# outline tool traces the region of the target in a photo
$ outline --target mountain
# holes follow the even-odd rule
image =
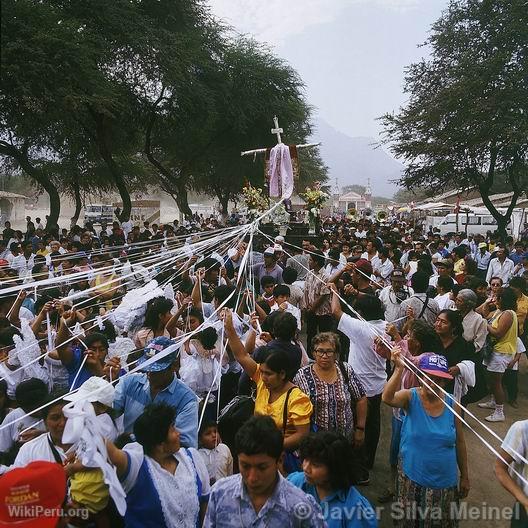
[[[340,188],[346,185],[356,184],[365,185],[369,177],[373,195],[391,198],[399,187],[389,181],[398,178],[404,167],[381,148],[375,148],[375,139],[367,137],[352,137],[335,129],[319,117],[315,122],[314,131],[311,141],[322,143],[320,150],[323,161],[329,168],[329,183],[333,189],[337,177]]]

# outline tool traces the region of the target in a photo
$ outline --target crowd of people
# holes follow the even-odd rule
[[[35,505],[48,507],[50,520],[59,526],[136,527],[375,527],[378,522],[376,509],[359,490],[368,485],[377,460],[381,426],[391,427],[390,476],[379,503],[398,502],[408,514],[393,521],[398,527],[458,526],[453,507],[471,491],[471,474],[466,451],[464,418],[468,405],[489,409],[488,424],[506,421],[507,407],[518,407],[518,368],[528,344],[528,241],[458,233],[444,236],[392,217],[386,221],[324,219],[319,237],[273,237],[232,215],[225,225],[212,217],[155,225],[128,222],[46,230],[39,219],[27,218],[26,231],[14,230],[6,221],[0,252],[0,523],[17,526],[42,516]],[[528,420],[512,424],[496,464],[497,478],[519,504],[514,526],[528,526],[528,466]],[[383,424],[382,405],[391,406],[390,423]]]

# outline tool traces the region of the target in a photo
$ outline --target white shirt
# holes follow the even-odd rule
[[[288,307],[284,311],[289,313],[291,314],[296,318],[297,322],[297,328],[300,332],[301,328],[301,313],[300,309],[288,302],[286,303]],[[271,310],[272,312],[280,309],[278,304],[275,301],[275,304],[271,306]]]
[[[26,429],[33,428],[43,431],[45,431],[45,427],[42,421],[38,418],[26,415],[22,408],[17,408],[7,414],[2,423],[2,427],[8,426],[0,430],[0,452],[7,451],[12,448],[15,443],[19,441],[20,433]],[[24,418],[14,423],[14,421],[24,416]]]
[[[400,305],[402,301],[412,296],[414,292],[412,288],[405,286],[402,288],[402,292],[399,292],[401,296],[401,300],[399,300],[391,285],[382,289],[379,295],[379,298],[383,305],[385,312],[385,320],[389,323],[391,323],[400,317]]]
[[[474,343],[476,352],[479,352],[484,346],[488,332],[487,327],[487,320],[473,310],[470,310],[463,319],[462,323],[463,325],[463,337],[466,341]]]
[[[439,295],[435,296],[434,299],[438,304],[440,310],[449,309],[453,308],[455,306],[453,301],[451,300],[450,296],[450,292],[445,293],[447,294]]]
[[[214,449],[201,448],[198,450],[206,467],[210,477],[211,481],[215,482],[233,474],[233,460],[231,452],[228,446],[220,442]]]
[[[350,347],[349,351],[348,362],[352,367],[364,386],[367,397],[371,397],[381,394],[385,385],[387,377],[386,370],[386,360],[376,353],[374,349],[374,340],[379,335],[385,335],[386,321],[382,320],[378,320],[366,322],[358,319],[354,319],[347,314],[343,314],[338,325],[338,329],[346,335],[350,341]]]
[[[49,434],[43,434],[36,438],[22,445],[14,462],[12,467],[23,467],[34,461],[41,461],[56,462],[53,452],[50,446],[51,438]],[[62,461],[66,460],[66,456],[63,450],[59,446],[54,446]]]
[[[486,280],[489,284],[492,277],[500,277],[502,280],[505,286],[508,284],[513,272],[515,266],[513,261],[508,258],[507,257],[502,264],[497,257],[490,260]]]

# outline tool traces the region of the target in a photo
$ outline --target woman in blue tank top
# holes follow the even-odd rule
[[[459,405],[449,396],[423,378],[419,388],[399,390],[405,366],[400,356],[400,351],[397,346],[392,352],[392,359],[395,369],[383,392],[382,399],[388,405],[403,409],[405,413],[401,434],[400,455],[397,489],[397,502],[393,508],[395,526],[404,527],[424,527],[432,524],[436,527],[449,528],[458,526],[458,520],[456,515],[458,499],[467,496],[469,489],[469,484],[466,449],[462,425],[450,408],[460,413]],[[442,388],[452,377],[448,371],[448,364],[445,356],[432,355],[422,357],[418,368]]]

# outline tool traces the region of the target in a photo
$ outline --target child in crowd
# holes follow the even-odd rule
[[[213,485],[216,481],[233,474],[233,459],[229,447],[221,442],[218,432],[216,423],[212,421],[204,421],[199,432],[199,452],[206,466],[210,476],[210,484]]]

